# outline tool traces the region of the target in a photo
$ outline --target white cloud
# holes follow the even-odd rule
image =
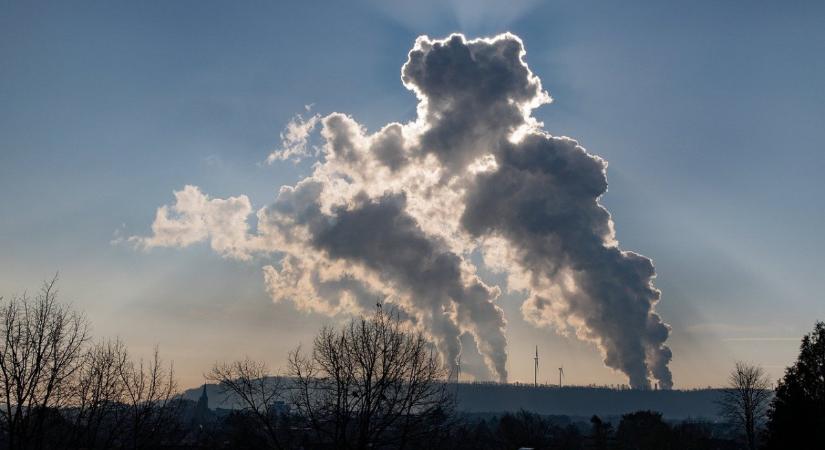
[[[149,249],[156,247],[183,247],[209,240],[212,248],[221,255],[244,260],[249,259],[251,251],[255,250],[255,238],[249,235],[249,227],[247,219],[253,210],[249,198],[244,195],[222,199],[213,199],[202,193],[197,186],[187,185],[182,190],[175,192],[175,204],[158,207],[152,227],[152,235],[148,237],[130,237],[128,240],[140,248]]]
[[[267,164],[271,164],[277,161],[285,161],[289,160],[297,163],[305,158],[315,156],[316,154],[308,143],[311,134],[319,122],[320,118],[320,114],[315,114],[306,119],[300,114],[296,114],[287,124],[285,128],[280,134],[281,144],[280,148],[272,152],[266,159]],[[311,109],[312,105],[306,105],[305,109],[308,113]]]

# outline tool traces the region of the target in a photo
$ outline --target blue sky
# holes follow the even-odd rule
[[[137,250],[110,242],[118,236],[147,235],[156,207],[170,202],[173,191],[194,183],[216,197],[247,194],[257,208],[271,202],[280,185],[292,184],[312,170],[309,164],[260,164],[278,144],[282,127],[309,103],[317,113],[346,112],[373,131],[389,121],[414,119],[415,97],[400,84],[399,70],[418,34],[442,37],[457,31],[472,37],[512,31],[524,40],[529,65],[556,101],[534,112],[552,134],[575,137],[586,149],[609,160],[609,192],[602,201],[613,214],[621,246],[653,258],[663,296],[658,310],[672,326],[673,370],[677,388],[721,384],[736,358],[762,364],[776,377],[795,355],[799,337],[825,316],[825,280],[821,275],[825,205],[823,198],[825,79],[825,4],[814,2],[620,2],[252,2],[173,2],[2,2],[0,14],[0,296],[20,293],[60,270],[62,295],[88,313],[97,336],[121,335],[135,352],[143,355],[155,344],[176,364],[183,385],[196,385],[213,361],[248,354],[280,367],[288,350],[310,339],[314,330],[329,318],[297,312],[290,304],[273,304],[264,291],[259,262],[226,261],[205,248]],[[511,379],[525,381],[532,377],[531,349],[538,343],[549,368],[563,363],[572,383],[620,383],[623,377],[603,367],[594,347],[533,328],[520,318],[518,298],[501,298],[509,323]]]

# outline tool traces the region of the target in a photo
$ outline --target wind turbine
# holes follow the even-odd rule
[[[539,362],[538,349],[537,345],[536,347],[534,361],[534,386],[537,386],[537,374]]]
[[[564,375],[564,373],[563,366],[561,367],[559,367],[559,386],[561,389],[562,385],[562,379]]]

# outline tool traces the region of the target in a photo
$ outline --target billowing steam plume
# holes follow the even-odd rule
[[[312,175],[291,186],[283,186],[273,204],[257,211],[257,228],[251,231],[248,220],[253,211],[247,196],[213,200],[191,185],[176,193],[176,203],[158,209],[151,236],[131,238],[140,247],[181,246],[208,240],[214,250],[228,257],[247,259],[256,254],[276,256],[279,263],[263,267],[267,290],[275,301],[290,300],[300,309],[332,314],[366,311],[379,299],[397,304],[410,324],[427,332],[447,360],[454,361],[462,351],[461,342],[473,342],[492,373],[503,381],[507,379],[505,320],[496,302],[501,290],[480,280],[469,254],[479,249],[486,268],[507,274],[507,289],[527,294],[521,309],[526,320],[597,344],[607,366],[625,373],[634,388],[648,388],[653,378],[664,388],[672,387],[668,328],[654,310],[661,294],[653,285],[655,270],[649,258],[619,249],[610,215],[598,202],[607,189],[605,160],[588,153],[572,139],[550,136],[531,115],[533,109],[552,100],[525,63],[522,41],[512,34],[469,41],[457,34],[440,41],[420,36],[402,69],[402,81],[419,99],[417,120],[409,123],[390,123],[372,135],[349,116],[337,113],[291,124],[288,147],[270,156],[268,161],[319,157]],[[318,122],[324,144],[318,157],[310,152],[305,142]]]

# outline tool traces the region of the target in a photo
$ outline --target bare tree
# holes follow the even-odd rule
[[[729,421],[737,426],[744,435],[749,449],[753,450],[757,449],[757,431],[765,424],[766,415],[772,393],[769,379],[761,367],[747,364],[743,362],[738,362],[729,377],[729,387],[724,390],[720,402],[721,412]]]
[[[83,360],[83,348],[88,339],[88,325],[85,317],[68,306],[57,302],[56,276],[52,280],[44,283],[39,294],[34,299],[24,294],[6,301],[0,298],[0,402],[2,406],[0,421],[7,435],[10,448],[40,447],[45,434],[44,425],[48,417],[58,408],[64,407],[71,398],[71,382]]]
[[[176,439],[179,429],[178,416],[180,402],[175,401],[178,393],[172,364],[166,369],[160,358],[157,346],[151,360],[146,364],[142,359],[136,364],[130,360],[121,366],[119,376],[123,385],[126,410],[126,431],[123,439],[128,447],[135,449],[155,448],[161,444],[167,444]]]
[[[127,367],[129,353],[121,340],[117,339],[98,342],[89,348],[86,352],[75,383],[72,405],[69,416],[73,426],[71,441],[77,448],[111,448],[116,438],[122,434],[124,425],[126,389],[122,377]]]
[[[283,401],[284,388],[282,379],[272,375],[265,363],[255,361],[248,358],[228,363],[216,364],[206,376],[207,380],[218,383],[223,392],[231,394],[231,398],[239,403],[243,412],[253,419],[258,426],[265,431],[268,446],[272,448],[285,448],[281,431],[278,426],[279,416],[278,403]]]
[[[295,379],[292,402],[316,433],[318,439],[337,448],[353,448],[357,449],[390,447],[401,448],[435,433],[452,410],[452,400],[446,388],[447,371],[427,340],[421,333],[406,330],[396,314],[382,311],[380,305],[373,317],[354,319],[340,330],[324,327],[315,339],[312,353],[306,356],[298,348],[289,355],[290,375]]]

